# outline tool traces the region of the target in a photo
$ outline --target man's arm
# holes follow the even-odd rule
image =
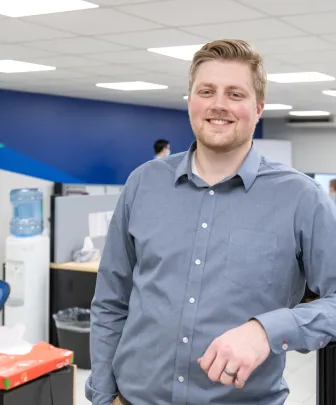
[[[322,298],[307,304],[301,304],[292,309],[284,308],[255,317],[263,326],[267,334],[272,350],[276,355],[286,350],[296,350],[305,352],[317,350],[324,347],[332,340],[336,339],[336,208],[329,196],[318,187],[314,190],[310,187],[303,195],[302,202],[298,210],[295,223],[300,247],[299,257],[310,289]]]
[[[128,224],[132,198],[135,188],[133,182],[130,178],[122,192],[110,224],[105,246],[97,275],[96,289],[91,308],[91,326],[90,343],[91,365],[92,372],[86,383],[85,392],[86,398],[91,401],[93,405],[111,405],[118,392],[112,367],[112,363],[128,313],[128,306],[132,285],[132,275],[136,260],[134,245],[132,238],[128,231]]]
[[[263,314],[236,328],[225,333],[213,341],[199,361],[200,366],[208,375],[211,380],[220,382],[226,385],[234,384],[239,388],[243,388],[251,373],[265,361],[271,351],[277,355],[287,350],[310,351],[320,349],[336,338],[336,207],[327,194],[318,188],[311,185],[302,196],[295,220],[295,226],[300,253],[299,257],[310,289],[320,295],[320,299],[311,303],[299,305],[292,309],[284,308]]]

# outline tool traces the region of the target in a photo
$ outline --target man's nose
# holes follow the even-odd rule
[[[226,96],[222,94],[215,94],[217,95],[213,98],[213,102],[212,109],[219,110],[228,110],[228,100]]]

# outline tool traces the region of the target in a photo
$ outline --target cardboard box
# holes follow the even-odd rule
[[[53,371],[67,366],[73,363],[73,352],[71,351],[57,348],[47,343],[44,342],[33,346],[32,350],[28,353],[23,355],[16,355],[0,354],[0,390],[10,390]]]
[[[11,390],[7,391],[0,391],[0,405],[72,405],[76,404],[76,399],[74,393],[75,381],[74,383],[76,367],[74,366],[69,366],[47,374],[39,378]]]

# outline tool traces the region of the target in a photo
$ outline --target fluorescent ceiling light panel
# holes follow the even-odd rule
[[[280,104],[265,104],[264,109],[265,110],[288,110],[292,109],[292,106],[288,105]]]
[[[33,72],[55,70],[56,70],[56,67],[46,66],[47,65],[34,64],[20,61],[12,60],[0,60],[0,73],[12,73]]]
[[[184,100],[188,100],[188,96],[184,96],[183,98]]]
[[[316,116],[329,116],[330,114],[330,112],[322,111],[291,111],[290,110],[289,115],[296,116],[304,117],[305,116],[311,116],[309,117]]]
[[[162,55],[171,57],[183,60],[190,61],[192,60],[194,55],[203,45],[204,44],[202,44],[198,45],[176,46],[169,47],[153,48],[146,49],[150,52],[156,53]]]
[[[335,80],[335,78],[318,72],[298,72],[296,73],[288,73],[272,74],[268,74],[267,79],[272,82],[281,83],[296,83],[313,82],[330,81]]]
[[[88,9],[100,7],[98,5],[91,3],[87,1],[79,0],[0,0],[0,15],[11,17],[22,17],[57,13]]]
[[[110,89],[126,91],[148,90],[159,90],[166,89],[169,87],[168,86],[139,81],[134,81],[136,82],[131,82],[109,83],[97,83],[96,86]]]
[[[326,90],[321,92],[324,94],[330,96],[336,97],[336,90]]]

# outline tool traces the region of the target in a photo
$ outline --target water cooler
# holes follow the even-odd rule
[[[6,241],[5,279],[10,286],[11,290],[10,295],[6,303],[4,312],[5,326],[12,326],[19,323],[25,325],[25,330],[24,340],[32,344],[49,340],[49,253],[50,249],[49,238],[43,230],[43,192],[38,189],[19,189],[11,191],[10,196],[13,207],[13,215],[10,227],[11,234]]]

